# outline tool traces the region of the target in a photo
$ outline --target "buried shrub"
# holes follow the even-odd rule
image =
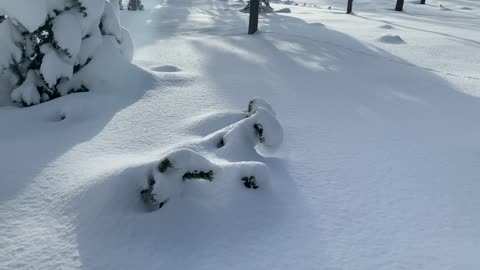
[[[257,161],[247,161],[256,159],[261,155],[256,147],[260,145],[267,150],[275,150],[281,143],[283,139],[283,129],[278,121],[272,108],[267,102],[259,98],[255,98],[249,102],[247,112],[240,113],[240,120],[197,141],[190,143],[191,147],[202,153],[186,148],[176,149],[167,154],[154,165],[147,181],[147,185],[141,192],[143,200],[151,209],[157,209],[162,207],[169,201],[185,191],[192,192],[208,189],[210,184],[202,185],[195,181],[186,180],[205,180],[205,182],[213,182],[214,178],[222,180],[235,179],[241,179],[245,188],[256,190],[269,179],[269,169],[265,163]],[[210,159],[203,155],[215,154],[218,158]],[[194,188],[185,189],[186,185],[193,185]],[[241,119],[242,113],[245,113],[246,118]],[[228,160],[243,160],[234,162]],[[222,183],[216,179],[216,183]]]
[[[255,123],[253,126],[253,127],[255,131],[255,133],[260,143],[262,143],[266,140],[265,139],[263,135],[263,128],[261,124]]]
[[[186,180],[199,179],[203,179],[205,180],[212,181],[213,179],[214,174],[212,170],[210,170],[207,172],[194,170],[193,172],[187,172],[182,176],[182,180]]]
[[[158,167],[160,172],[163,173],[165,173],[169,168],[173,168],[173,164],[171,162],[168,158],[164,158],[166,159],[163,159],[160,163]]]
[[[255,176],[246,177],[248,176],[246,176],[241,179],[244,183],[244,185],[245,187],[250,189],[251,188],[256,189],[260,187],[257,185]]]
[[[146,205],[147,205],[152,208],[154,208],[152,210],[158,209],[163,207],[165,203],[167,203],[168,199],[165,200],[160,202],[159,202],[156,197],[154,192],[153,194],[153,188],[155,184],[155,180],[152,174],[150,174],[148,178],[147,185],[147,187],[140,192],[142,199]]]

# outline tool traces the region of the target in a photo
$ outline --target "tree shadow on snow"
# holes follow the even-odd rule
[[[93,186],[86,192],[74,199],[69,206],[75,209],[78,213],[76,228],[77,242],[83,269],[116,269],[120,268],[133,269],[140,265],[144,268],[187,269],[195,268],[202,269],[214,263],[216,267],[227,268],[232,264],[240,266],[242,261],[248,262],[248,258],[270,253],[270,249],[278,237],[276,230],[296,230],[294,222],[286,222],[286,220],[295,220],[296,212],[302,212],[300,204],[283,160],[271,157],[261,159],[273,169],[269,186],[261,186],[258,190],[246,189],[241,181],[224,183],[233,179],[214,178],[213,182],[188,184],[183,193],[155,212],[148,212],[139,193],[153,164],[151,163],[125,169],[106,178],[100,183]],[[257,261],[258,266],[268,267],[269,262]],[[286,244],[280,248],[289,250],[290,246]],[[220,256],[218,249],[224,250]]]
[[[74,147],[95,137],[109,122],[117,112],[134,103],[148,90],[153,88],[157,83],[155,76],[140,68],[123,60],[119,54],[119,59],[99,60],[99,63],[108,63],[101,74],[96,74],[95,82],[88,93],[75,93],[44,103],[30,107],[22,108],[12,106],[0,107],[0,123],[4,128],[0,129],[0,146],[2,153],[0,157],[0,171],[2,172],[0,193],[1,203],[17,198],[26,187],[36,188],[49,185],[41,174],[52,163]],[[59,179],[49,179],[53,181],[62,181]],[[60,175],[69,172],[57,172]],[[124,78],[119,74],[127,74]]]
[[[428,153],[441,152],[452,164],[457,160],[461,163],[462,152],[450,151],[450,147],[457,150],[456,143],[470,141],[471,145],[478,145],[475,139],[480,136],[476,117],[480,112],[480,99],[464,93],[436,74],[419,67],[379,48],[368,46],[352,37],[316,24],[310,24],[300,19],[287,16],[270,15],[262,17],[259,33],[253,36],[219,37],[212,36],[204,40],[197,39],[190,41],[206,61],[205,75],[218,99],[228,103],[228,107],[241,106],[246,97],[259,95],[267,98],[278,112],[278,117],[286,132],[285,139],[294,185],[300,186],[302,196],[310,196],[309,187],[315,187],[315,196],[329,203],[317,207],[310,215],[317,216],[316,220],[335,221],[334,228],[353,228],[352,219],[341,217],[345,202],[350,200],[348,209],[361,213],[365,211],[353,198],[341,198],[335,185],[346,185],[346,189],[361,193],[387,177],[381,174],[377,164],[394,164],[388,169],[405,174],[416,168],[422,168]],[[331,239],[332,235],[324,232],[332,229],[327,222],[317,225],[319,229],[311,239],[306,239],[299,245],[312,247],[297,255],[313,264],[328,265],[328,259],[322,251],[321,239]],[[296,234],[286,231],[276,231],[286,237]],[[447,181],[449,169],[445,169],[442,181]],[[415,151],[423,154],[410,157],[409,151]],[[377,160],[379,156],[387,156],[389,161]],[[429,175],[420,169],[418,175]],[[310,251],[318,255],[309,258]],[[282,258],[280,250],[277,255]]]
[[[326,221],[342,214],[331,187],[332,182],[344,180],[344,184],[361,189],[360,184],[350,179],[332,179],[333,175],[357,172],[358,168],[345,166],[341,158],[354,160],[368,168],[368,159],[361,158],[383,146],[389,152],[400,145],[425,144],[425,150],[452,140],[451,130],[461,130],[478,138],[478,129],[464,129],[475,125],[480,103],[477,98],[462,93],[440,77],[378,48],[370,47],[351,37],[324,27],[320,24],[309,24],[302,20],[286,16],[270,15],[261,17],[260,32],[253,36],[225,36],[230,28],[234,34],[247,15],[234,11],[214,16],[229,16],[234,25],[225,26],[220,18],[210,20],[211,24],[192,29],[199,34],[208,34],[210,38],[189,40],[206,62],[206,69],[203,74],[214,87],[215,97],[233,107],[243,108],[247,97],[260,96],[267,97],[277,111],[285,132],[285,155],[289,155],[288,162],[272,158],[268,161],[274,171],[271,183],[277,186],[265,192],[248,192],[239,186],[238,193],[208,197],[199,189],[195,196],[185,197],[155,212],[145,213],[138,195],[139,185],[144,182],[150,164],[129,168],[102,181],[71,204],[80,210],[76,229],[78,245],[83,269],[131,269],[140,267],[150,269],[206,269],[213,265],[217,268],[242,269],[252,257],[260,269],[287,268],[283,259],[295,257],[297,261],[290,268],[304,269],[312,265],[329,265],[329,258],[323,250],[322,239],[331,239],[331,229],[321,223],[299,228],[298,224],[310,224],[300,220],[312,215]],[[299,193],[328,198],[325,205],[307,208]],[[337,228],[352,228],[351,219],[338,219]],[[309,194],[307,188],[317,184],[316,194]],[[262,257],[272,258],[272,253],[279,261],[261,261]],[[217,37],[214,29],[220,29]]]

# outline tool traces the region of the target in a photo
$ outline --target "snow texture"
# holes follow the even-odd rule
[[[39,80],[37,76],[34,71],[29,71],[26,78],[24,82],[12,92],[11,97],[13,101],[20,102],[24,102],[28,105],[34,104],[38,104],[41,100],[41,98],[37,88],[39,84]]]
[[[116,9],[119,9],[118,5],[114,6],[111,2],[106,2],[104,12],[102,16],[101,22],[102,28],[101,27],[102,33],[102,34],[106,35],[110,35],[114,36],[117,40],[122,40],[122,29],[119,23],[119,17],[116,16]]]
[[[246,3],[218,0],[143,0],[144,12],[121,11],[121,20],[136,45],[132,65],[115,49],[119,40],[112,36],[95,43],[91,61],[69,81],[60,83],[65,91],[87,84],[90,92],[72,94],[24,109],[11,103],[9,91],[0,91],[0,269],[24,270],[165,269],[228,270],[312,269],[345,270],[400,269],[433,270],[478,270],[480,245],[479,182],[480,95],[479,50],[480,1],[474,0],[427,0],[427,5],[405,0],[404,12],[394,12],[395,0],[354,0],[354,15],[346,15],[346,0],[311,0],[270,3],[274,9],[291,8],[291,14],[261,14],[258,33],[247,36],[248,14],[238,12]],[[218,170],[213,180],[180,180],[180,190],[158,211],[147,212],[140,193],[155,165],[168,155],[191,155]],[[262,96],[273,106],[284,133],[283,143],[275,154],[263,150],[252,127],[237,129],[239,141],[216,148],[226,132],[247,122],[247,105],[254,96]],[[265,163],[268,180],[257,189],[247,188],[242,177],[259,173],[252,164]],[[409,45],[393,45],[375,40],[383,35],[399,35]],[[179,68],[183,72],[153,72],[155,68],[167,65]],[[17,86],[2,76],[0,89]],[[32,85],[38,82],[34,74],[28,75]]]
[[[53,25],[52,29],[54,37],[56,43],[62,50],[66,52],[68,58],[72,62],[76,59],[81,47],[82,39],[81,27],[76,17],[68,12],[65,12],[55,17],[53,21]]]
[[[49,87],[52,87],[57,84],[57,80],[64,78],[71,79],[73,75],[73,65],[66,62],[62,57],[58,55],[57,51],[50,45],[46,44],[41,47],[41,51],[44,55],[40,69],[40,72],[44,80]]]

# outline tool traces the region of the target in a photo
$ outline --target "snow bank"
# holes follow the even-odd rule
[[[406,43],[400,36],[396,35],[384,35],[378,38],[377,37],[377,41],[388,44],[406,44]]]

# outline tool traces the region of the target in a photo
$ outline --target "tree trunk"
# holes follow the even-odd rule
[[[134,11],[138,10],[138,0],[130,0],[130,8],[133,12]]]
[[[249,27],[248,34],[254,34],[258,29],[258,20],[260,4],[259,5],[259,0],[250,0],[250,8]]]
[[[347,14],[351,14],[352,13],[353,5],[353,0],[348,0],[347,13]]]
[[[426,0],[421,0],[420,3],[421,4],[425,4]]]
[[[397,0],[396,7],[395,6],[395,11],[403,11],[403,8],[404,0]]]

